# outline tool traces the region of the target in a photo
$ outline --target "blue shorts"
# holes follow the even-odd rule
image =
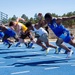
[[[16,36],[16,32],[10,28],[6,28],[8,29],[4,32],[6,36],[7,35],[9,37],[15,37]]]
[[[69,43],[71,39],[70,33],[69,33],[65,35],[63,33],[59,38],[63,39],[64,42]]]
[[[71,39],[71,36],[69,35],[65,37],[67,38],[64,39],[64,42],[69,43]]]
[[[4,33],[2,32],[0,32],[0,39],[4,37]]]

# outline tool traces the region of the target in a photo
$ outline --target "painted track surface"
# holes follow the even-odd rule
[[[21,47],[13,47],[12,45],[12,47],[8,49],[7,46],[6,46],[2,44],[0,44],[0,75],[75,75],[75,55],[74,53],[70,59],[68,59],[66,58],[66,54],[54,54],[55,50],[53,49],[51,49],[48,55],[45,55],[45,51],[41,51],[41,47],[40,47],[36,45],[33,45],[36,47],[33,49],[27,49],[24,45]],[[73,50],[75,50],[73,46],[72,49],[74,52],[75,54],[75,51]],[[51,42],[51,43],[55,45],[55,43]],[[68,44],[65,45],[69,46]]]

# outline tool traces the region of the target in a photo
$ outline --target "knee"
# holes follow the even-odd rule
[[[56,43],[57,46],[60,46],[62,43],[58,41]]]

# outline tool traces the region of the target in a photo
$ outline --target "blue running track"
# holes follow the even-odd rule
[[[66,57],[67,55],[63,53],[58,54],[54,54],[55,50],[51,48],[48,55],[45,55],[46,52],[45,51],[41,51],[41,47],[35,44],[34,46],[36,47],[33,49],[29,49],[25,47],[26,46],[22,44],[22,46],[20,47],[14,47],[14,45],[13,45],[8,49],[6,45],[5,47],[5,45],[1,43],[0,46],[0,75],[75,75],[75,54],[72,55],[72,57],[68,59]],[[71,47],[72,47],[72,49],[74,52],[75,53],[75,48],[67,44],[64,44]],[[51,43],[55,45],[55,43],[51,42]],[[63,52],[65,51],[63,50],[62,50]]]

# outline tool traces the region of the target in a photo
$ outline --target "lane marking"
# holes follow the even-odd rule
[[[0,68],[10,68],[15,66],[0,66]]]
[[[75,62],[75,60],[71,60],[69,61]]]
[[[59,58],[66,59],[66,57],[64,58],[65,57],[56,56],[52,56],[51,54],[51,57]]]
[[[51,64],[37,64],[42,66],[47,65],[49,66],[50,65],[72,65],[74,63],[58,63],[54,64],[55,63]]]
[[[44,68],[44,70],[56,69],[60,67],[47,67],[49,68]]]
[[[23,60],[17,60],[17,62],[22,62],[32,60],[30,59],[27,59]]]
[[[6,62],[0,62],[0,64],[4,63]]]
[[[4,59],[5,58],[0,58],[0,60]]]
[[[75,66],[75,64],[70,65],[73,66]]]
[[[13,75],[18,74],[29,73],[31,71],[19,71],[21,72],[16,72],[10,73]]]

